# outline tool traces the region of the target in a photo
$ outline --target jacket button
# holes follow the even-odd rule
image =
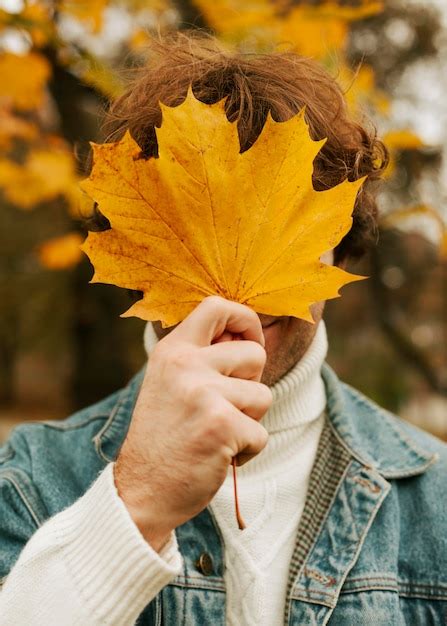
[[[211,556],[205,552],[200,555],[195,564],[197,568],[203,575],[208,576],[213,573],[213,562]]]

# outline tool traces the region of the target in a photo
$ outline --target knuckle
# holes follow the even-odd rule
[[[266,429],[261,425],[260,424],[256,424],[258,427],[254,436],[254,442],[253,442],[257,450],[260,451],[266,446],[268,438],[268,433]]]
[[[208,413],[205,420],[204,420],[202,436],[206,438],[210,438],[214,440],[225,441],[231,427],[231,421],[227,412],[227,408],[217,403]]]
[[[266,363],[267,355],[265,348],[260,344],[254,341],[250,341],[250,348],[252,352],[252,357],[256,363],[263,367]]]
[[[256,389],[257,399],[260,406],[266,410],[270,407],[273,401],[273,396],[270,387],[264,384],[259,382]]]
[[[190,376],[185,376],[179,384],[179,392],[183,402],[188,407],[195,408],[204,404],[208,395],[208,390],[206,386]]]
[[[175,346],[167,345],[163,346],[157,345],[154,349],[150,360],[153,359],[161,366],[168,371],[171,376],[176,377],[181,376],[186,372],[190,372],[197,368],[198,364],[197,358],[197,354],[193,347],[188,345]]]
[[[172,350],[169,356],[169,361],[171,366],[178,370],[187,370],[191,367],[191,363],[192,355],[190,351],[180,350]]]
[[[222,306],[225,301],[221,296],[215,295],[211,295],[206,297],[205,297],[202,302],[202,306],[206,306],[208,308],[212,311],[218,311],[222,309]]]

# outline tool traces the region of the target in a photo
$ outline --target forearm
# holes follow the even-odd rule
[[[118,495],[113,479],[113,464],[109,464],[85,495],[71,506],[47,521],[29,540],[8,577],[0,595],[0,612],[2,626],[17,626],[21,624],[40,626],[56,623],[60,626],[95,626],[106,622],[111,626],[132,626],[145,607],[181,570],[182,561],[173,532],[168,543],[158,553],[145,541]]]

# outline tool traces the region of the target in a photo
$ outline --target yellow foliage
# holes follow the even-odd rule
[[[129,47],[133,50],[138,51],[148,45],[150,40],[150,36],[147,30],[143,29],[136,29],[133,33],[129,42]]]
[[[32,123],[27,120],[15,115],[7,108],[0,108],[0,149],[4,151],[8,150],[11,146],[13,139],[17,138],[28,141],[31,141],[37,138],[39,132],[37,127]]]
[[[6,198],[12,203],[23,209],[30,209],[42,202],[51,200],[60,195],[65,195],[70,202],[76,197],[77,180],[73,158],[70,153],[59,150],[41,150],[31,151],[24,164],[17,164],[5,158],[0,160],[0,185]]]
[[[405,150],[418,149],[423,147],[424,143],[418,135],[412,131],[404,129],[387,132],[384,136],[383,139],[387,146],[391,150]]]
[[[91,60],[89,66],[82,74],[82,78],[85,83],[94,87],[101,93],[113,100],[123,93],[124,87],[117,73],[110,68],[96,60]]]
[[[37,252],[41,264],[48,269],[57,270],[69,269],[78,264],[82,258],[82,252],[80,248],[83,238],[78,232],[72,232],[61,236],[53,238],[40,245]]]
[[[439,249],[439,254],[441,259],[446,260],[447,260],[447,226],[445,226],[441,238]]]
[[[398,158],[398,152],[405,150],[416,150],[424,146],[424,143],[418,135],[412,131],[404,129],[390,131],[384,135],[383,140],[385,144],[388,148],[390,153],[390,159],[388,167],[385,173],[385,178],[390,178],[394,173],[396,169],[396,165]]]
[[[172,3],[168,0],[121,0],[121,3],[125,5],[126,7],[132,11],[145,11],[149,10],[160,13],[169,9],[172,8]]]
[[[236,125],[226,120],[223,101],[213,105],[202,104],[190,92],[182,105],[172,108],[162,105],[163,121],[157,132],[160,158],[144,160],[139,147],[128,133],[118,143],[94,145],[94,167],[89,178],[81,186],[99,205],[101,211],[110,221],[112,229],[102,232],[91,232],[82,247],[94,265],[95,272],[91,282],[103,282],[143,291],[144,297],[122,315],[162,321],[165,327],[179,322],[207,295],[216,294],[246,304],[258,312],[274,315],[291,315],[312,321],[309,305],[317,301],[336,297],[344,284],[361,278],[320,262],[321,255],[336,246],[350,229],[355,198],[363,181],[345,182],[330,190],[317,193],[312,186],[313,161],[325,141],[311,141],[303,111],[287,122],[277,123],[269,116],[260,137],[249,150],[241,154]]]
[[[30,35],[34,45],[37,47],[43,47],[54,34],[54,23],[50,15],[48,6],[41,3],[26,4],[26,5],[20,15],[20,22],[26,29]]]
[[[339,69],[337,78],[345,93],[345,96],[349,106],[355,114],[361,114],[363,105],[368,104],[372,105],[375,109],[383,114],[389,113],[389,101],[386,95],[376,87],[374,70],[371,66],[363,65],[356,71],[351,70],[347,65],[343,64]]]
[[[52,17],[52,11],[49,3],[33,2],[32,4],[26,3],[22,11],[18,13],[10,13],[0,9],[0,30],[7,27],[26,31],[36,48],[41,48],[51,40],[55,38],[55,23]]]
[[[269,0],[248,0],[242,3],[240,0],[216,0],[212,2],[208,0],[195,0],[194,4],[200,9],[205,17],[208,24],[219,33],[230,38],[235,41],[240,40],[250,35],[254,28],[265,27],[268,29],[274,28],[277,20],[275,4]]]
[[[280,19],[279,37],[281,41],[292,44],[294,50],[302,55],[322,59],[333,50],[342,50],[346,44],[349,30],[348,22],[363,19],[383,11],[383,2],[367,2],[357,7],[349,6],[342,6],[337,2],[329,1],[315,6],[311,6],[303,4],[294,7],[290,12]]]
[[[282,41],[292,44],[293,49],[302,55],[317,58],[324,58],[331,50],[343,48],[347,39],[348,27],[345,21],[336,17],[331,17],[324,13],[320,7],[308,7],[299,5],[295,7],[286,18],[281,21],[280,37]]]
[[[442,230],[444,225],[441,216],[434,208],[427,205],[417,205],[413,206],[398,209],[384,216],[381,220],[381,226],[386,228],[397,227],[405,222],[409,218],[421,216],[428,216],[436,221]]]
[[[44,57],[37,53],[32,52],[23,56],[5,52],[0,55],[0,100],[20,110],[28,110],[40,107],[43,101],[46,83],[50,75],[50,66]]]
[[[381,226],[384,228],[398,228],[404,226],[408,226],[408,220],[415,217],[427,217],[436,222],[439,229],[439,254],[441,258],[447,258],[447,226],[439,212],[433,207],[426,205],[414,205],[416,206],[404,207],[396,210],[384,216],[381,220]]]
[[[312,7],[304,5],[308,10],[324,19],[325,18],[347,21],[358,21],[378,14],[384,11],[384,4],[383,0],[363,0],[357,6],[342,4],[336,0],[327,0],[320,4]]]
[[[63,11],[68,13],[88,25],[90,25],[93,32],[97,33],[101,30],[103,21],[103,14],[104,10],[108,4],[110,0],[61,0],[59,8]]]
[[[271,0],[251,0],[242,3],[238,0],[216,0],[212,2],[205,0],[195,0],[195,5],[199,7],[210,26],[229,41],[236,42],[255,39],[262,48],[267,42],[285,44],[290,48],[303,55],[322,59],[333,49],[340,50],[345,46],[348,33],[348,23],[374,15],[384,10],[383,2],[367,1],[355,7],[341,5],[337,2],[330,0],[316,6],[302,4],[290,7],[287,2],[279,13],[280,5]]]

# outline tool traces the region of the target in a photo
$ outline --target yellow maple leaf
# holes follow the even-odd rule
[[[78,232],[71,232],[61,236],[52,238],[40,245],[37,251],[40,262],[45,267],[52,270],[57,270],[68,269],[78,264],[83,256],[80,247],[83,238]]]
[[[197,101],[190,90],[184,102],[173,108],[162,105],[163,123],[157,131],[159,158],[143,159],[138,146],[128,133],[118,143],[94,145],[94,168],[81,187],[96,201],[113,228],[103,232],[90,232],[82,247],[96,268],[91,282],[103,282],[142,291],[145,296],[121,316],[136,316],[146,320],[161,320],[166,327],[178,323],[206,296],[214,294],[248,305],[257,312],[278,316],[289,315],[313,321],[308,307],[314,302],[336,297],[342,285],[361,278],[320,262],[321,255],[335,247],[350,229],[355,198],[363,181],[345,182],[327,191],[317,192],[312,187],[313,161],[325,141],[311,141],[303,111],[286,122],[277,123],[269,116],[260,136],[250,149],[241,154],[236,125],[226,119],[223,101],[210,105]]]
[[[45,86],[51,72],[49,64],[43,56],[33,52],[22,56],[7,52],[0,53],[0,100],[15,107],[20,110],[28,110],[39,107],[43,102]]]

